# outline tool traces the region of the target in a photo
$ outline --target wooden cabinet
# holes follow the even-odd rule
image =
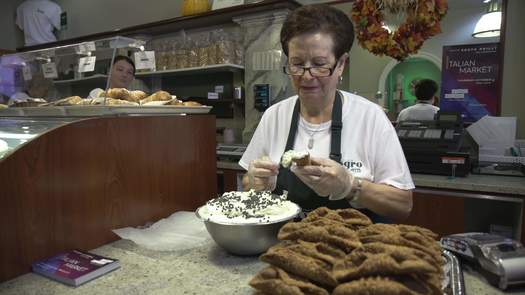
[[[218,167],[217,173],[218,181],[218,192],[221,193],[231,191],[236,191],[243,190],[242,185],[242,178],[245,173],[244,169],[235,169],[231,168]],[[219,162],[219,165],[225,162]],[[233,166],[231,163],[229,166]]]
[[[217,194],[215,150],[215,118],[211,115],[189,115],[179,116],[99,117],[71,122],[52,130],[33,139],[0,161],[0,282],[30,271],[31,263],[68,249],[78,248],[88,250],[101,246],[119,238],[110,230],[123,227],[143,225],[168,216],[178,210],[194,210]]]
[[[486,194],[479,192],[475,192],[429,188],[416,188],[413,197],[413,207],[412,212],[408,219],[403,221],[404,223],[426,227],[432,230],[442,236],[456,233],[469,232],[484,232],[499,231],[511,236],[515,239],[520,240],[525,244],[525,232],[523,226],[525,220],[523,214],[523,209],[524,201],[522,196],[497,194]]]
[[[427,190],[423,191],[415,189],[413,196],[413,207],[412,212],[408,219],[402,222],[405,223],[425,227],[430,229],[442,236],[462,232],[464,232],[464,227],[463,223],[464,217],[464,199],[460,197],[448,196],[444,196],[438,191],[433,191]]]

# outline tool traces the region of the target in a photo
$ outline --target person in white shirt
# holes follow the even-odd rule
[[[135,73],[136,71],[135,64],[132,59],[123,55],[119,55],[114,58],[113,64],[111,68],[111,75],[109,83],[109,88],[124,88],[129,89],[130,84],[132,83],[135,78]],[[89,98],[97,98],[104,89],[96,88],[89,92]]]
[[[24,31],[25,39],[25,45],[28,46],[57,41],[54,31],[60,29],[60,18],[62,11],[59,5],[49,0],[27,0],[18,6],[17,11],[16,23],[20,29]]]
[[[398,116],[397,122],[406,121],[434,120],[435,114],[439,111],[439,107],[433,105],[436,98],[435,95],[438,89],[438,86],[436,82],[430,79],[423,79],[418,82],[415,86],[416,105],[411,106],[406,108],[401,111]]]
[[[248,146],[238,164],[248,171],[243,178],[244,189],[271,190],[278,194],[288,190],[288,198],[307,212],[324,205],[333,209],[355,207],[376,221],[407,218],[412,208],[412,190],[414,186],[403,152],[394,128],[381,108],[363,97],[337,90],[337,83],[342,75],[354,37],[353,25],[342,11],[327,5],[320,4],[303,6],[289,13],[281,31],[281,43],[288,60],[284,70],[290,77],[298,94],[273,105],[266,110]],[[283,152],[293,150],[310,152],[311,165],[303,166],[293,165],[290,170],[279,165]]]

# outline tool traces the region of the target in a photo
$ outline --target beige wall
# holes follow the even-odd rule
[[[55,1],[68,13],[68,29],[60,35],[63,38],[71,38],[101,32],[109,31],[121,28],[153,22],[180,16],[180,11],[182,0],[151,0],[147,1],[141,0],[59,0]]]
[[[518,116],[517,138],[525,139],[525,92],[524,87],[525,77],[524,73],[525,67],[524,49],[525,45],[525,1],[521,0],[508,0],[507,15],[507,24],[505,40],[506,40],[504,56],[504,67],[502,91],[502,116]]]
[[[525,81],[523,73],[525,66],[525,60],[523,56],[523,48],[525,48],[525,0],[508,0],[506,38],[504,57],[504,70],[502,82],[502,116],[518,116],[517,138],[525,138],[525,91],[520,87]],[[426,41],[420,52],[425,52],[436,56],[441,59],[443,46],[450,45],[498,42],[499,38],[486,38],[476,39],[471,37],[475,24],[484,12],[484,7],[462,7],[450,10],[442,22],[442,33]],[[350,66],[347,73],[349,80],[348,89],[372,100],[378,90],[379,78],[383,70],[393,59],[386,57],[380,57],[373,55],[359,46],[356,40],[350,54]],[[351,4],[343,4],[335,6],[348,13],[351,9]]]
[[[16,19],[16,9],[23,0],[2,0],[0,6],[0,49],[6,49],[13,50],[18,47],[23,46],[24,40],[22,31],[17,27],[15,23]]]
[[[448,45],[498,42],[500,38],[490,38],[476,39],[471,37],[471,34],[477,21],[484,12],[484,7],[480,5],[477,7],[456,7],[449,11],[441,23],[442,33],[426,41],[420,51],[426,53],[430,54],[440,59],[442,55],[442,47]],[[360,46],[356,39],[350,54],[350,66],[348,70],[349,80],[348,89],[370,99],[372,99],[378,90],[379,80],[381,74],[386,66],[395,59],[388,57],[380,57],[372,54]],[[344,4],[335,6],[350,15],[351,4]]]

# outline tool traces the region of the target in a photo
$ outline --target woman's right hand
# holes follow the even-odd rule
[[[279,169],[279,165],[271,161],[271,160],[268,156],[264,156],[260,158],[255,160],[250,163],[248,171],[243,179],[243,183],[245,190],[254,189],[258,191],[266,190],[273,191],[276,186],[276,182]]]

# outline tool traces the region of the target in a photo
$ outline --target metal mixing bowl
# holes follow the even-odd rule
[[[217,244],[230,253],[238,255],[256,255],[264,252],[269,248],[278,242],[277,235],[281,227],[288,222],[294,219],[302,210],[297,206],[297,212],[290,217],[272,222],[266,223],[233,224],[231,223],[219,223],[207,220],[200,216],[199,211],[205,205],[198,208],[195,212],[198,218],[204,221],[206,229]]]

